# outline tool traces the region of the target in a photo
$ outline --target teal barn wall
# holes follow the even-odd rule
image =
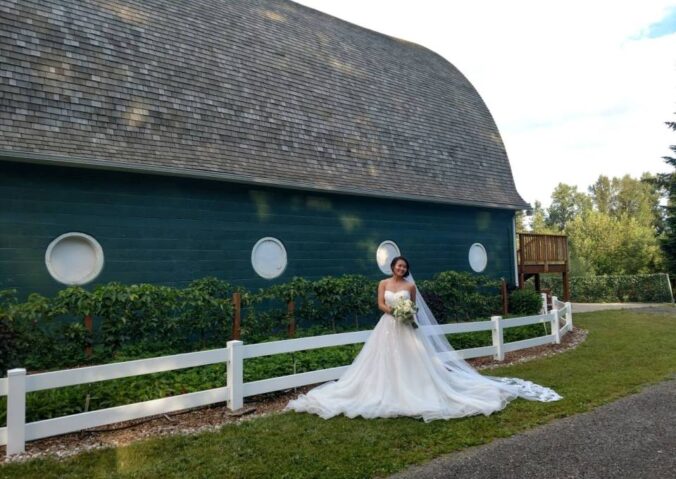
[[[484,274],[514,282],[514,258],[513,211],[333,194],[324,194],[185,178],[6,162],[1,162],[0,170],[0,289],[17,288],[22,296],[31,292],[50,294],[64,287],[49,276],[44,259],[47,246],[57,236],[72,231],[87,233],[97,239],[104,251],[105,265],[102,273],[90,286],[110,281],[159,283],[181,287],[197,277],[215,276],[253,289],[301,275],[310,279],[355,272],[375,278],[383,277],[375,261],[376,248],[383,240],[393,240],[410,260],[415,277],[423,280],[442,270],[471,271],[468,261],[468,250],[473,243],[481,242],[487,250],[489,262]],[[253,244],[266,235],[282,240],[288,255],[288,266],[282,275],[274,280],[266,280],[257,276],[250,263]]]

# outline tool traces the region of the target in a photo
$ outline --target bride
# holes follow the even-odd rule
[[[481,414],[488,415],[505,407],[508,402],[518,397],[540,401],[555,401],[562,398],[552,390],[521,379],[482,376],[454,351],[443,333],[438,332],[438,325],[409,274],[409,264],[405,257],[399,256],[391,261],[392,277],[380,282],[378,290],[378,305],[383,315],[356,358],[339,380],[325,383],[289,402],[285,409],[316,414],[325,419],[341,414],[349,417],[380,418],[407,416],[422,418],[425,422]],[[414,329],[411,324],[397,320],[392,315],[394,305],[400,298],[411,299],[419,307],[415,318],[420,327]]]

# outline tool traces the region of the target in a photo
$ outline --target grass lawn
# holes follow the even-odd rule
[[[668,378],[676,372],[676,311],[671,314],[640,313],[632,311],[610,311],[574,315],[575,324],[589,330],[588,340],[575,350],[550,358],[489,371],[491,375],[521,377],[553,388],[565,398],[552,404],[516,400],[498,414],[428,423],[408,418],[373,420],[336,418],[326,421],[308,414],[288,413],[264,417],[224,427],[218,432],[143,441],[126,447],[88,452],[62,461],[40,460],[0,466],[0,477],[58,478],[81,477],[185,478],[232,477],[364,477],[383,476],[446,453],[489,442],[562,417],[585,411],[639,390],[642,386]]]

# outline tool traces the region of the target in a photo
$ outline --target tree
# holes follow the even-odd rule
[[[613,178],[613,181],[617,181],[617,187],[616,208],[613,214],[614,217],[619,218],[624,215],[630,216],[634,218],[641,224],[656,227],[658,219],[655,215],[656,207],[659,203],[659,192],[646,181],[637,180],[626,175],[621,178]],[[651,176],[644,173],[644,178],[648,178]]]
[[[665,228],[666,210],[659,204],[664,194],[663,189],[658,185],[656,176],[646,172],[641,176],[640,180],[647,189],[647,196],[649,200],[652,213],[653,223],[658,236],[662,234]]]
[[[661,194],[659,187],[655,185],[653,176],[645,172],[639,180],[626,175],[620,178],[616,177],[610,179],[602,174],[589,188],[590,197],[595,210],[619,219],[624,215],[632,216],[637,219],[641,224],[653,226],[657,232],[661,231],[662,219],[659,203]]]
[[[535,200],[530,227],[530,232],[534,233],[547,234],[554,234],[559,232],[554,228],[548,226],[547,221],[547,217],[546,210],[542,206],[542,202]]]
[[[590,197],[583,192],[577,192],[577,186],[573,186],[562,183],[559,183],[552,194],[552,202],[548,212],[547,225],[561,231],[565,230],[567,223],[584,212],[592,209],[592,203]]]
[[[665,212],[664,229],[661,244],[665,257],[665,261],[667,269],[671,274],[676,274],[676,157],[672,156],[664,156],[663,158],[668,165],[674,167],[674,172],[658,174],[653,183],[663,191],[667,198],[667,203],[664,208]],[[676,122],[666,122],[666,124],[671,130],[676,131]],[[676,145],[670,145],[670,149],[676,156]]]
[[[589,210],[569,221],[566,231],[568,236],[574,270],[574,274],[637,274],[654,272],[661,267],[662,256],[654,230],[651,226],[643,224],[637,219],[625,214],[617,217],[598,211]]]
[[[526,231],[526,229],[524,223],[525,218],[523,210],[517,210],[515,213],[515,219],[516,233],[522,233]]]
[[[614,207],[614,197],[615,195],[611,181],[607,176],[600,175],[596,182],[591,186],[589,188],[589,192],[596,210],[602,213],[609,214]]]
[[[628,175],[610,178],[602,175],[588,188],[589,194],[578,191],[576,186],[559,183],[552,194],[552,203],[548,210],[543,209],[541,203],[536,201],[531,222],[531,230],[535,233],[565,233],[569,238],[571,269],[574,274],[626,274],[649,273],[664,270],[664,258],[657,238],[662,230],[663,218],[659,204],[661,194],[657,179],[645,172],[639,180]],[[671,231],[676,231],[675,224]],[[670,175],[668,181],[673,181]]]

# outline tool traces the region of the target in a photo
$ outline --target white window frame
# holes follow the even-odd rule
[[[487,251],[484,245],[475,241],[470,247],[468,251],[468,261],[472,270],[477,273],[481,273],[485,271],[488,265],[488,256]],[[482,249],[485,260],[482,269],[476,269],[474,264],[472,264],[472,260],[471,258],[473,249],[478,248]]]
[[[90,235],[80,232],[69,232],[61,235],[51,241],[45,253],[45,264],[48,271],[52,278],[58,282],[64,284],[71,286],[78,286],[87,284],[93,281],[99,276],[103,269],[105,261],[102,247],[96,239]],[[94,267],[89,274],[82,279],[78,280],[69,280],[60,276],[53,263],[52,259],[55,248],[62,242],[71,238],[78,238],[85,241],[93,249],[95,257],[95,263]]]
[[[270,280],[278,277],[282,275],[288,266],[288,254],[282,241],[274,237],[264,237],[259,239],[253,247],[251,253],[251,263],[254,270],[260,277]],[[256,250],[263,242],[272,242],[278,245],[282,252],[283,266],[279,272],[273,273],[268,273],[259,269],[256,263]]]
[[[381,242],[376,251],[376,263],[378,267],[382,273],[388,275],[392,274],[391,268],[390,266],[390,262],[387,262],[387,264],[381,265],[379,259],[379,253],[381,249],[385,246],[389,245],[393,246],[396,251],[395,257],[401,255],[400,249],[396,243],[392,240],[386,240]]]

